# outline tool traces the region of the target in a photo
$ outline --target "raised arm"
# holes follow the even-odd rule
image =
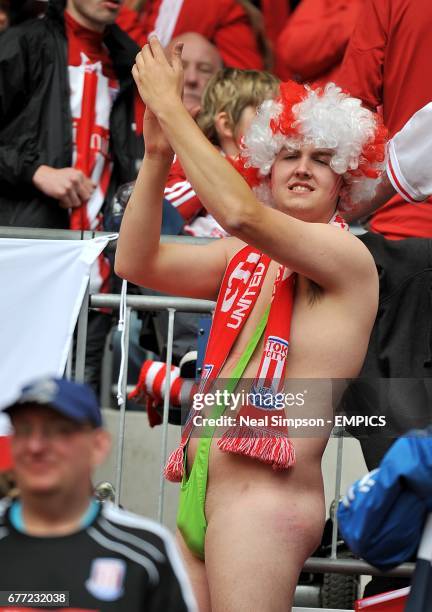
[[[125,211],[116,252],[115,270],[118,275],[136,284],[177,295],[210,299],[215,299],[227,262],[225,245],[220,241],[203,246],[171,244],[160,244],[160,234],[162,214],[162,202],[165,185],[173,157],[173,153],[153,113],[147,108],[144,118],[143,130],[146,148],[145,156],[136,181],[135,187]]]
[[[363,275],[368,276],[374,269],[372,260],[364,247],[352,236],[324,224],[304,222],[262,205],[256,198],[244,180],[224,158],[218,154],[189,116],[178,95],[176,83],[180,77],[181,63],[179,58],[170,66],[157,39],[151,37],[151,46],[146,46],[142,52],[142,63],[138,75],[140,92],[144,100],[154,111],[197,194],[208,210],[229,233],[265,252],[271,257],[325,287],[329,288],[346,284],[349,274],[359,280]],[[340,261],[344,261],[344,273],[341,274]]]

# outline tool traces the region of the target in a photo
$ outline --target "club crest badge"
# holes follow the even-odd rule
[[[126,564],[123,560],[115,558],[100,558],[93,560],[90,571],[90,575],[85,584],[87,591],[97,599],[104,601],[114,601],[120,598],[124,592],[124,580],[126,572]]]

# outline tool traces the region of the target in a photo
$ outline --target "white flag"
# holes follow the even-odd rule
[[[113,236],[107,236],[84,241],[7,239],[0,239],[0,285],[2,289],[0,304],[0,343],[1,351],[0,376],[0,408],[10,404],[15,398],[24,384],[46,375],[63,376],[74,329],[88,282],[91,266]]]

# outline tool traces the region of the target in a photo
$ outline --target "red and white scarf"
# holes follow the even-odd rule
[[[102,208],[111,178],[113,164],[109,151],[110,132],[109,127],[111,108],[119,90],[119,84],[114,71],[111,59],[103,42],[103,34],[86,28],[74,20],[66,10],[65,15],[65,24],[68,43],[68,65],[73,141],[73,167],[80,170],[95,183],[96,187],[89,200],[77,208],[71,210],[70,219],[70,229],[102,231]],[[107,286],[110,274],[110,264],[102,253],[92,270],[90,283],[92,293],[108,291]]]
[[[253,309],[262,288],[265,276],[271,262],[270,258],[247,245],[231,259],[224,276],[218,298],[206,353],[198,393],[206,394],[219,375],[235,341]],[[260,364],[250,393],[262,397],[275,396],[284,386],[294,298],[296,274],[281,265],[278,269],[272,292],[272,298]],[[240,408],[235,426],[228,429],[218,442],[218,449],[255,458],[272,465],[274,469],[288,468],[295,463],[294,447],[288,437],[287,428],[280,426],[264,427],[247,424],[250,419],[263,417],[278,409],[275,404],[268,406],[266,401],[264,406],[247,404]],[[192,408],[184,428],[180,445],[169,457],[165,470],[165,478],[175,482],[181,481],[184,467],[184,449],[192,432],[194,408]],[[347,231],[348,226],[340,215],[336,213],[329,222]]]

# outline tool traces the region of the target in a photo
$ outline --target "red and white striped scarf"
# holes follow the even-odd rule
[[[224,276],[218,298],[207,348],[198,393],[203,394],[209,392],[212,384],[218,377],[242,328],[253,309],[262,288],[265,276],[271,262],[270,258],[247,245],[231,259]],[[284,386],[294,298],[296,274],[281,265],[278,270],[274,284],[262,355],[250,394],[258,397],[275,396]],[[275,470],[290,467],[295,461],[294,450],[286,427],[278,426],[266,427],[241,424],[255,418],[262,418],[264,414],[279,409],[274,405],[260,405],[258,400],[255,405],[249,404],[242,406],[237,416],[236,425],[228,429],[217,443],[220,450],[245,455],[272,465]],[[184,428],[180,445],[169,457],[165,472],[166,479],[178,482],[182,479],[184,466],[184,450],[193,428],[193,407]],[[329,223],[348,231],[348,226],[340,215],[336,213]]]
[[[95,183],[96,187],[90,199],[79,207],[71,210],[70,219],[70,228],[77,230],[92,230],[99,231],[103,229],[101,210],[106,196],[111,177],[113,164],[109,154],[109,142],[110,138],[109,123],[112,105],[119,90],[119,84],[114,72],[111,59],[103,43],[103,34],[86,28],[74,20],[69,13],[65,11],[65,24],[68,43],[68,62],[73,142],[73,167],[80,170]],[[102,253],[92,270],[91,279],[91,292],[108,291],[107,284],[110,273],[110,264]]]

